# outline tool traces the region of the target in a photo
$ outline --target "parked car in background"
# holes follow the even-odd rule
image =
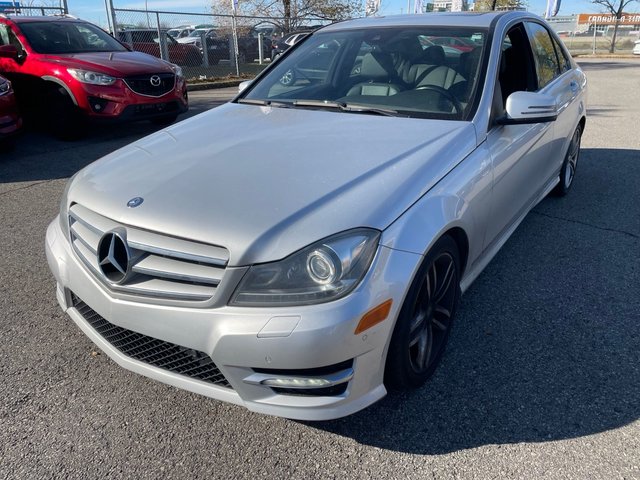
[[[143,52],[156,57],[161,58],[161,47],[157,29],[127,29],[118,32],[118,39],[136,51]],[[161,31],[162,36],[167,46],[167,51],[169,62],[182,66],[199,66],[202,62],[202,56],[200,50],[193,45],[180,43],[165,31]]]
[[[303,30],[290,33],[277,40],[272,38],[271,51],[271,58],[274,59],[278,57],[291,47],[300,41],[308,35],[312,30]]]
[[[60,306],[104,352],[122,366],[151,378],[259,412],[304,420],[325,420],[352,414],[381,399],[389,389],[419,388],[432,376],[442,358],[461,297],[534,206],[551,192],[566,195],[574,182],[586,116],[586,77],[544,19],[526,12],[493,12],[476,15],[446,14],[372,17],[336,23],[314,33],[247,85],[233,101],[122,148],[78,172],[66,186],[58,214],[47,230],[46,249]],[[476,50],[462,54],[458,67],[429,63],[419,39],[421,35],[465,38],[480,35]],[[295,82],[285,85],[280,80],[289,71],[300,72]]]
[[[186,37],[195,29],[191,27],[177,27],[179,28],[174,28],[167,30],[167,34],[177,40]]]
[[[101,121],[150,120],[163,124],[171,122],[188,109],[186,84],[180,67],[141,52],[133,52],[95,25],[75,18],[54,17],[0,16],[0,70],[12,81],[20,106],[36,120],[44,121],[58,135],[64,138],[72,138],[83,131],[88,120]]]
[[[22,120],[20,115],[18,109],[11,83],[8,79],[0,76],[0,149],[4,150],[12,148],[15,136],[19,131],[22,125]],[[6,54],[6,46],[0,46],[0,59]]]
[[[429,40],[435,45],[446,46],[454,48],[459,50],[463,52],[467,52],[472,50],[478,45],[472,40],[467,38],[451,37],[430,37]]]
[[[217,64],[221,60],[231,60],[232,39],[230,31],[216,28],[202,28],[194,30],[188,37],[180,39],[179,42],[183,44],[192,44],[199,48],[204,56],[204,49],[202,45],[202,37],[204,36],[206,40],[206,47],[209,63],[213,65]],[[259,57],[259,44],[258,35],[263,31],[253,28],[247,30],[239,29],[238,38],[238,55],[240,63],[252,62]],[[270,58],[271,40],[267,37],[263,36],[263,58]]]
[[[640,39],[634,42],[633,54],[640,55]]]

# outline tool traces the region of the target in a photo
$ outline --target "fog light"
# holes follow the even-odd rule
[[[98,113],[103,113],[107,106],[108,102],[108,100],[102,98],[96,97],[90,97],[89,96],[88,101],[93,112]]]

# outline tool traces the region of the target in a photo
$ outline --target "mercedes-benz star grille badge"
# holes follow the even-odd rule
[[[161,78],[157,75],[154,75],[150,77],[150,84],[155,87],[156,87],[160,86],[161,82]]]
[[[124,284],[130,273],[130,254],[126,239],[126,232],[122,229],[110,231],[104,234],[101,239],[98,246],[98,261],[100,270],[108,281],[114,284]]]
[[[134,197],[127,202],[127,207],[132,208],[133,208],[137,207],[143,203],[144,199],[141,197]]]

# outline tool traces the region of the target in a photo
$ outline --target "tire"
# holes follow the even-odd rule
[[[166,115],[154,118],[150,120],[154,125],[165,126],[169,125],[173,123],[177,120],[178,114],[169,114],[171,115]]]
[[[580,125],[578,125],[571,139],[568,150],[562,165],[560,173],[560,181],[553,191],[553,195],[561,197],[567,195],[572,185],[574,180],[580,153],[582,129]]]
[[[73,141],[83,137],[86,133],[86,127],[84,122],[82,122],[82,116],[79,110],[73,103],[71,99],[65,91],[60,88],[53,88],[50,93],[50,114],[47,120],[49,127],[52,132],[58,139],[66,141]]]
[[[432,376],[443,356],[460,298],[460,256],[456,242],[450,236],[443,236],[435,244],[425,257],[422,264],[415,277],[400,312],[391,340],[385,368],[385,385],[396,390],[405,390],[420,387]]]

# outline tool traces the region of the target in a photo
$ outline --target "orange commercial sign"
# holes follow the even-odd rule
[[[615,15],[609,14],[603,14],[583,13],[578,15],[578,24],[594,24],[603,25],[608,24],[613,25],[616,21]],[[623,13],[620,19],[619,25],[640,25],[640,14],[631,14]]]

